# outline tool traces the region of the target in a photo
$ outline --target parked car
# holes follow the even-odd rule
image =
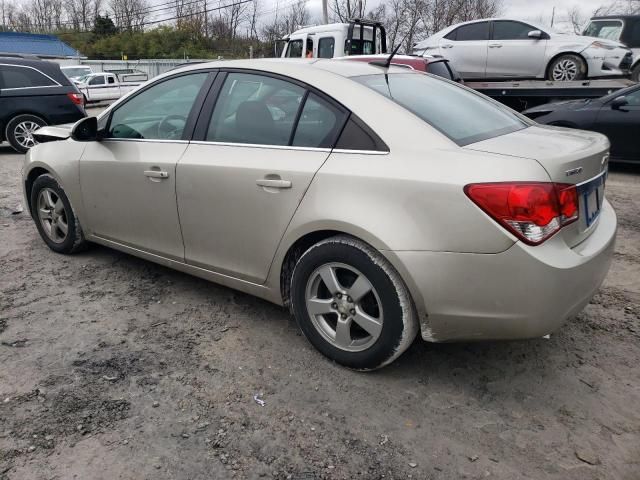
[[[71,66],[62,66],[61,71],[71,80],[75,80],[77,79],[93,73],[92,67],[84,65],[73,65]]]
[[[441,57],[427,56],[403,55],[395,55],[392,59],[391,65],[402,67],[435,75],[460,83],[463,81],[461,77],[447,59]],[[358,55],[341,57],[335,58],[338,60],[350,60],[370,63],[373,62],[385,62],[388,58],[390,54],[380,54],[378,55]]]
[[[635,85],[625,89],[617,91],[607,96],[597,99],[576,100],[556,103],[551,103],[526,110],[522,113],[539,123],[600,132],[608,137],[611,143],[611,159],[623,162],[640,162],[640,143],[637,138],[640,131],[640,85]]]
[[[62,73],[57,63],[31,59],[0,57],[0,141],[7,141],[17,151],[23,153],[36,143],[32,133],[44,125],[72,123],[86,116],[83,106],[82,96],[70,80]]]
[[[586,36],[595,37],[620,42],[631,49],[634,58],[631,70],[631,79],[637,82],[640,81],[640,15],[610,15],[593,17],[582,34]]]
[[[465,80],[478,79],[535,78],[562,81],[580,80],[586,78],[621,76],[627,74],[632,62],[632,52],[621,43],[610,40],[576,35],[561,34],[531,23],[507,19],[486,19],[457,24],[442,30],[414,46],[414,54],[437,54],[448,58]]]
[[[85,103],[119,99],[121,97],[140,86],[146,77],[135,76],[135,81],[121,81],[117,74],[102,72],[100,73],[93,73],[80,78],[75,81],[77,86],[84,98]]]
[[[157,77],[95,118],[85,119],[69,129],[43,127],[38,136],[67,141],[42,143],[27,154],[23,170],[25,198],[42,239],[54,252],[73,253],[93,241],[290,307],[306,338],[326,356],[353,369],[374,369],[390,363],[410,345],[419,330],[426,341],[532,338],[547,335],[587,304],[607,274],[614,247],[616,216],[604,193],[609,142],[600,134],[539,126],[511,110],[467,88],[401,67],[383,68],[365,63],[329,60],[272,60],[224,61],[188,66]]]

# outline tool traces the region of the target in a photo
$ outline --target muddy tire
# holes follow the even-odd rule
[[[291,304],[297,323],[308,340],[324,355],[347,367],[358,370],[373,370],[387,365],[399,356],[410,346],[418,331],[417,317],[408,291],[403,281],[389,262],[376,250],[362,241],[346,236],[335,236],[315,244],[302,254],[295,266],[291,279]]]
[[[553,60],[549,65],[547,72],[547,79],[555,81],[564,81],[583,80],[587,74],[587,65],[583,58],[575,54],[563,54]]]
[[[32,187],[30,199],[31,212],[37,228],[40,235],[49,248],[57,253],[70,254],[77,252],[85,248],[87,244],[77,217],[63,189],[51,175],[45,174],[37,178]]]
[[[37,116],[28,114],[23,114],[12,118],[7,124],[5,130],[5,137],[7,141],[13,149],[20,153],[24,153],[37,144],[32,134],[36,130],[48,124],[43,119]]]

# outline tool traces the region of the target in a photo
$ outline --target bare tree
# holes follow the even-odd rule
[[[367,4],[367,0],[333,0],[330,2],[329,9],[333,19],[340,22],[347,22],[356,18],[363,18],[366,16]]]
[[[603,5],[594,11],[593,15],[596,16],[600,15],[621,14],[640,14],[640,0],[616,0],[612,2]]]
[[[110,7],[113,13],[114,22],[117,27],[124,30],[138,30],[142,29],[149,14],[149,5],[146,0],[111,0]]]

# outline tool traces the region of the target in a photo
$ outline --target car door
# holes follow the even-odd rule
[[[106,84],[105,75],[101,74],[93,76],[89,79],[88,86],[89,100],[102,100],[106,98],[106,90],[107,86]]]
[[[548,35],[541,31],[541,38],[530,38],[528,33],[538,29],[527,24],[515,21],[500,20],[492,22],[492,29],[491,38],[488,44],[488,49],[486,73],[487,78],[517,77],[524,78],[530,77],[534,78],[545,71],[545,52],[547,47]]]
[[[193,140],[177,167],[177,186],[178,208],[185,246],[185,262],[196,266],[256,283],[262,283],[266,278],[273,257],[284,232],[316,172],[328,157],[331,148],[346,120],[346,111],[318,93],[308,91],[305,86],[277,77],[239,71],[220,74],[200,117]]]
[[[638,133],[640,130],[640,86],[629,92],[628,90],[624,95],[628,103],[618,108],[613,108],[612,103],[613,99],[603,105],[599,112],[595,123],[592,129],[607,135],[611,143],[611,156],[614,158],[630,160],[640,160],[640,142],[638,142]]]
[[[485,78],[486,70],[487,54],[489,34],[489,22],[477,22],[460,26],[440,40],[440,46],[441,52],[452,64],[457,71],[466,79],[472,79]]]
[[[117,99],[121,97],[120,87],[115,75],[110,74],[106,76],[105,99]]]
[[[80,162],[80,179],[84,206],[87,213],[89,231],[96,236],[173,259],[184,260],[184,250],[178,217],[175,192],[176,186],[176,164],[187,148],[189,135],[210,81],[208,72],[199,72],[172,76],[149,86],[118,106],[106,117],[100,119],[102,140],[87,144]]]

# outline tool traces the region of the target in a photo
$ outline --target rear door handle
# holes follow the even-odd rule
[[[146,170],[145,172],[144,170],[144,175],[150,178],[167,179],[169,176],[168,172],[164,171],[156,170]]]
[[[493,44],[489,44],[489,48],[501,48],[502,46],[502,44],[499,44],[495,43]]]
[[[287,180],[277,179],[259,179],[255,181],[257,185],[263,187],[274,188],[287,189],[292,187],[292,182]]]

